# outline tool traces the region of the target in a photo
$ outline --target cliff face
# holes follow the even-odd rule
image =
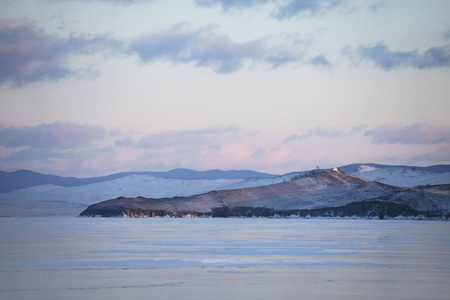
[[[385,216],[393,217],[401,215],[406,216],[415,216],[427,214],[430,218],[443,216],[447,218],[450,211],[450,190],[449,185],[435,186],[416,188],[402,188],[378,183],[350,174],[342,172],[327,172],[323,171],[291,181],[265,186],[250,188],[214,191],[189,197],[182,197],[154,199],[140,197],[136,198],[127,198],[121,197],[91,205],[79,215],[86,216],[93,216],[98,215],[106,217],[117,216],[144,217],[165,216],[182,216],[186,215],[223,217],[232,216],[271,216],[276,215],[285,216],[292,215],[307,216],[376,216],[381,217]]]

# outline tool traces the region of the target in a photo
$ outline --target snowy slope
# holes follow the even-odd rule
[[[228,186],[227,189],[235,189],[246,188],[263,186],[268,185],[275,184],[291,180],[295,175],[306,173],[304,172],[301,172],[297,173],[292,173],[284,175],[271,178],[259,178],[245,179],[237,182]]]
[[[44,185],[18,190],[13,192],[0,194],[0,216],[28,216],[51,215],[71,215],[75,216],[88,205],[108,199],[116,198],[120,196],[133,197],[141,196],[145,197],[160,198],[180,196],[189,196],[206,192],[217,189],[223,189],[230,185],[239,181],[238,179],[196,180],[185,180],[158,178],[143,175],[133,175],[113,180],[99,183],[73,187],[63,187],[52,185]]]
[[[366,178],[372,181],[376,181],[391,185],[406,187],[410,187],[427,185],[446,184],[450,184],[450,172],[438,173],[408,168],[391,168],[379,169],[369,166],[362,165],[357,172],[352,173],[358,176]]]

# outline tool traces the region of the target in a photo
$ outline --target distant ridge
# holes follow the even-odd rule
[[[0,193],[5,193],[14,191],[19,189],[48,184],[66,187],[72,187],[103,182],[120,178],[132,175],[143,175],[171,179],[196,180],[232,179],[267,178],[279,176],[271,174],[247,170],[232,170],[226,171],[218,170],[198,171],[178,168],[165,172],[125,172],[117,173],[105,176],[85,178],[65,177],[55,175],[43,174],[27,170],[21,170],[10,172],[6,172],[0,171]]]
[[[425,171],[429,172],[438,173],[450,172],[450,165],[436,165],[424,167],[415,166],[399,165],[387,165],[371,163],[355,163],[357,164],[352,164],[339,167],[339,170],[350,173],[354,173],[359,172],[360,167],[363,166],[367,166],[372,167],[378,169],[407,169]]]
[[[27,170],[21,170],[10,172],[6,172],[0,171],[0,193],[6,193],[25,188],[41,185],[50,184],[65,187],[72,187],[109,181],[132,175],[144,175],[169,179],[194,180],[236,179],[274,178],[280,176],[272,174],[259,172],[248,170],[230,170],[226,171],[220,170],[197,171],[188,169],[179,168],[164,172],[122,172],[104,176],[86,178],[66,177],[39,173]],[[366,166],[378,169],[405,169],[435,173],[441,173],[450,172],[450,165],[436,165],[425,167],[397,165],[386,165],[371,163],[358,163],[339,167],[339,170],[349,173],[357,173],[362,166]],[[295,175],[300,172],[293,172],[283,175],[285,176],[290,174]]]
[[[145,172],[141,175],[147,175],[171,179],[196,180],[231,179],[238,179],[261,178],[270,178],[278,176],[273,174],[259,172],[248,170],[231,170],[225,171],[216,169],[212,170],[202,171],[196,171],[188,169],[179,168],[164,172]]]

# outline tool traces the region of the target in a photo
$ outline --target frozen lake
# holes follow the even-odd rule
[[[328,219],[186,219],[148,218],[144,219],[100,218],[37,217],[33,218],[0,218],[0,299],[196,299],[448,299],[450,294],[450,222]]]

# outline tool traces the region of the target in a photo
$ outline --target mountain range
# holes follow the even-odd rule
[[[76,216],[90,205],[109,199],[114,199],[119,197],[134,198],[140,197],[156,199],[160,198],[187,197],[219,190],[233,190],[266,186],[292,181],[293,179],[307,176],[318,170],[293,172],[283,175],[278,175],[249,171],[229,171],[213,170],[200,172],[186,169],[177,169],[167,172],[125,172],[100,177],[84,178],[64,177],[36,173],[31,171],[22,170],[13,172],[0,172],[0,216],[38,216],[59,215]],[[368,164],[355,164],[339,167],[339,169],[366,179],[372,181],[400,187],[410,187],[450,183],[450,165],[442,165],[426,167],[402,166],[392,166],[367,163]]]
[[[262,178],[271,178],[277,176],[276,175],[246,170],[235,170],[225,171],[219,170],[197,171],[179,168],[164,172],[126,172],[116,173],[106,176],[85,178],[65,177],[54,175],[43,174],[27,170],[21,170],[10,172],[4,172],[0,171],[0,193],[5,193],[14,191],[20,189],[41,185],[50,184],[65,187],[72,187],[104,182],[122,178],[133,175],[142,175],[168,179],[195,180],[233,179]]]
[[[80,186],[104,182],[114,180],[133,175],[142,175],[160,178],[186,180],[204,180],[227,179],[252,179],[273,178],[280,177],[280,175],[259,172],[248,170],[228,170],[230,171],[216,170],[198,171],[187,169],[179,168],[164,172],[122,172],[104,176],[84,178],[66,177],[39,173],[27,170],[19,170],[11,172],[6,172],[0,171],[0,193],[6,193],[25,188],[36,186],[49,184],[64,187],[71,187]],[[349,173],[355,173],[370,172],[376,170],[394,170],[398,173],[413,172],[422,172],[421,176],[426,176],[432,174],[450,173],[450,165],[437,165],[425,167],[411,166],[385,165],[370,163],[361,163],[357,164],[352,164],[339,167],[339,170]],[[302,172],[295,172],[282,175],[285,176],[294,175]],[[383,178],[374,178],[374,180],[383,182]]]

